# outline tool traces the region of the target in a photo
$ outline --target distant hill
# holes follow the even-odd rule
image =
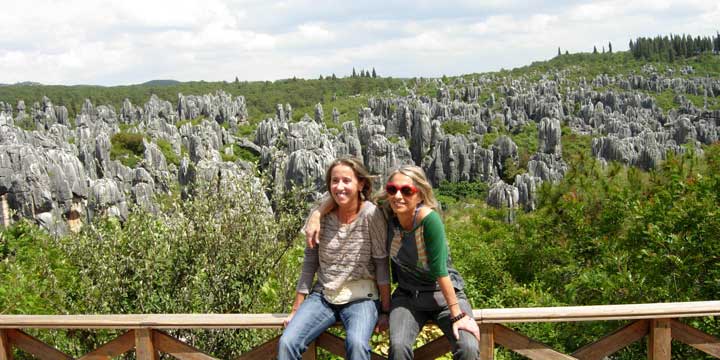
[[[9,86],[13,85],[20,86],[43,86],[43,84],[42,83],[26,81],[24,82],[18,82],[14,84],[10,84],[0,83],[0,86]]]
[[[161,79],[157,80],[152,80],[141,84],[139,85],[158,86],[167,86],[180,84],[181,82],[176,80],[164,79]]]

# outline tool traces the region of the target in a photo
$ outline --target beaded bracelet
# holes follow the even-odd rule
[[[451,317],[450,319],[451,323],[455,323],[455,322],[459,321],[465,317],[467,315],[463,312],[461,312],[461,313],[454,317]]]

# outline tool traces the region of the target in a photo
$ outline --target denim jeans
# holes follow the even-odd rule
[[[452,330],[452,324],[450,320],[450,312],[447,306],[435,310],[419,309],[413,303],[413,296],[398,289],[393,293],[390,317],[390,339],[389,360],[406,360],[413,359],[413,345],[419,332],[428,320],[433,320],[441,329],[451,344],[453,359],[462,359],[467,360],[479,358],[479,345],[477,340],[470,332],[459,330],[460,339],[455,339]],[[472,309],[464,293],[456,290],[457,301],[465,314],[472,314]]]
[[[369,341],[377,321],[378,311],[374,300],[362,300],[342,305],[333,305],[326,301],[320,293],[314,292],[307,296],[284,331],[279,341],[278,360],[292,360],[301,359],[309,344],[322,334],[326,330],[338,321],[342,322],[346,331],[345,349],[347,359],[360,360],[370,360],[370,350]]]

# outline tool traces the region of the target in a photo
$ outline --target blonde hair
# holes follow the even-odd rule
[[[388,183],[397,174],[401,174],[410,178],[419,191],[419,195],[421,198],[424,205],[434,210],[439,210],[439,204],[435,197],[431,186],[426,176],[424,171],[421,167],[413,165],[405,165],[392,171],[387,178]],[[387,199],[388,195],[384,187],[378,197],[382,199]]]
[[[353,157],[342,157],[334,160],[329,166],[326,172],[326,186],[329,193],[331,192],[331,181],[332,171],[336,166],[341,165],[347,166],[351,168],[358,182],[363,182],[363,188],[358,193],[361,201],[366,199],[370,201],[373,187],[373,178],[360,160]]]

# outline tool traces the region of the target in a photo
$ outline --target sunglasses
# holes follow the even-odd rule
[[[408,185],[398,186],[392,183],[388,183],[385,188],[386,192],[391,196],[393,196],[399,191],[404,196],[410,196],[418,192],[418,188],[413,185]]]

